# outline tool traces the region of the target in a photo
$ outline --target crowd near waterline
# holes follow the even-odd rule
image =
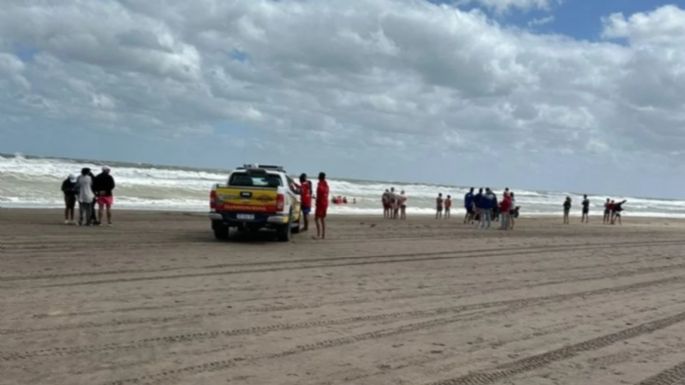
[[[507,187],[503,190],[501,201],[491,188],[479,188],[477,192],[472,186],[463,198],[465,214],[462,222],[474,225],[481,229],[491,228],[493,222],[499,222],[499,230],[510,230],[514,229],[516,217],[518,218],[521,207],[516,204],[515,193]],[[381,201],[385,218],[405,220],[408,198],[404,190],[396,194],[394,187],[385,190],[381,197]],[[622,224],[621,217],[623,206],[628,200],[616,201],[606,197],[604,208],[603,224]],[[444,195],[440,191],[435,199],[435,219],[450,219],[453,200],[450,194]],[[591,201],[585,193],[581,202],[581,223],[589,224],[589,212]],[[568,195],[561,206],[563,211],[563,224],[570,224],[570,214],[572,206],[572,198]]]
[[[64,217],[64,224],[84,226],[101,225],[112,226],[112,207],[114,203],[113,191],[116,185],[109,166],[103,166],[100,173],[95,176],[89,167],[83,168],[79,175],[71,174],[62,182],[61,189],[63,193],[65,206]],[[480,188],[476,191],[473,187],[463,196],[462,202],[465,213],[462,223],[473,225],[480,229],[494,228],[493,223],[498,221],[500,230],[513,230],[521,208],[516,202],[515,193],[507,187],[501,192],[501,200],[491,188]],[[307,231],[310,212],[314,209],[317,232],[316,238],[325,238],[325,220],[329,202],[329,190],[324,172],[318,174],[316,191],[305,174],[301,174],[297,188],[302,204],[303,230]],[[409,195],[402,189],[399,193],[392,187],[382,192],[381,201],[384,219],[406,220]],[[618,201],[607,198],[603,205],[603,224],[622,224],[621,214],[626,200]],[[451,219],[451,213],[454,202],[452,195],[438,192],[435,201],[435,219]],[[568,195],[561,205],[563,224],[570,224],[570,216],[573,206],[573,199]],[[580,205],[581,223],[589,223],[590,200],[587,195],[583,195]],[[348,204],[347,197],[336,196],[330,200],[334,204]],[[78,203],[78,221],[75,215],[76,203]],[[350,202],[356,204],[356,199],[351,197]]]

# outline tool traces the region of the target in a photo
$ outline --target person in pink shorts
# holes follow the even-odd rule
[[[111,208],[114,202],[114,200],[112,192],[115,187],[114,179],[110,174],[110,167],[104,166],[101,173],[95,177],[94,189],[97,194],[97,202],[99,206],[98,219],[101,224],[103,223],[103,215],[106,210],[107,222],[108,226],[112,224]]]

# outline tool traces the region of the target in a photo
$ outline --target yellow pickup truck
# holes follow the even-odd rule
[[[256,231],[262,228],[268,228],[275,229],[279,240],[286,242],[291,239],[291,233],[299,233],[300,213],[300,201],[296,183],[290,178],[282,167],[278,166],[254,165],[246,165],[236,169],[230,173],[227,183],[215,185],[210,192],[210,209],[209,216],[216,239],[224,240],[229,238],[229,228],[234,227],[244,231]]]

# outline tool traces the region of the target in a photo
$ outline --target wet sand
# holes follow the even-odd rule
[[[57,211],[0,209],[0,384],[384,384],[660,384],[685,384],[685,223],[674,220],[625,218],[624,226],[604,226],[598,217],[589,225],[561,225],[561,218],[520,219],[514,232],[479,231],[457,219],[438,221],[424,216],[403,222],[364,217],[330,217],[328,241],[314,241],[309,233],[295,235],[292,243],[275,242],[270,234],[238,235],[230,242],[215,242],[204,215],[176,213],[116,212],[114,227],[81,228],[62,225]]]

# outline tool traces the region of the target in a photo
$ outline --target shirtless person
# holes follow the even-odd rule
[[[436,219],[438,219],[442,218],[443,206],[443,201],[442,193],[439,193],[437,198],[436,199]]]
[[[444,216],[445,219],[449,219],[450,217],[450,212],[452,204],[452,202],[451,195],[447,195],[447,197],[444,202],[445,215]]]
[[[607,198],[605,203],[604,206],[604,210],[603,223],[605,224],[609,224],[610,222],[611,212],[612,210],[610,198]]]
[[[406,209],[407,197],[404,190],[402,190],[400,196],[400,219],[402,220],[406,220]]]

